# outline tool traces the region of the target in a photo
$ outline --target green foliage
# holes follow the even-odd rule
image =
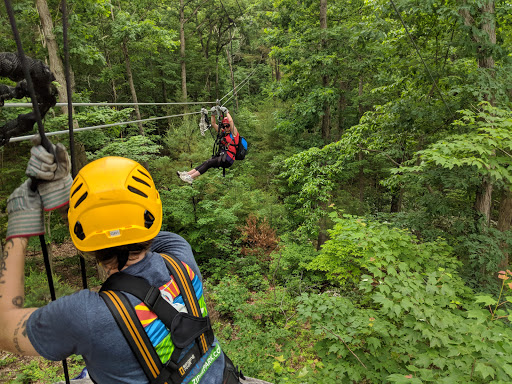
[[[89,159],[92,160],[98,159],[107,156],[116,156],[127,157],[140,163],[144,163],[153,159],[159,154],[159,150],[161,147],[153,142],[148,136],[132,136],[126,139],[117,139],[112,142],[93,154],[89,154]]]
[[[30,268],[29,267],[25,277],[25,307],[29,308],[32,307],[40,307],[48,304],[51,300],[47,278],[45,272]],[[61,280],[60,276],[53,274],[53,280],[56,296],[59,297],[71,294],[75,292],[75,289],[71,287]]]
[[[323,274],[311,272],[307,265],[316,257],[318,253],[312,244],[306,239],[296,237],[288,234],[283,236],[276,251],[272,252],[272,258],[270,268],[270,273],[272,277],[272,285],[286,286],[291,295],[299,295],[303,293],[319,287],[325,280]]]
[[[211,297],[215,304],[215,310],[224,315],[239,312],[239,308],[249,299],[249,291],[239,279],[235,277],[236,278],[227,278],[220,281],[211,289]]]
[[[14,379],[9,381],[10,383],[25,384],[36,382],[45,382],[52,383],[65,380],[61,362],[52,362],[41,358],[37,358],[32,360],[19,371]],[[70,377],[74,377],[83,370],[84,362],[80,356],[71,355],[67,360],[68,364],[68,372]]]
[[[329,378],[334,382],[349,383],[366,379],[372,382],[404,382],[407,378],[422,382],[487,383],[491,378],[504,383],[512,379],[510,368],[512,360],[504,351],[512,340],[512,328],[478,303],[495,305],[497,301],[486,296],[476,296],[467,288],[457,272],[450,248],[443,242],[420,243],[408,232],[395,229],[387,225],[351,217],[336,219],[331,239],[326,244],[326,255],[320,255],[318,259],[329,260],[332,267],[341,270],[340,266],[348,262],[358,266],[357,273],[345,267],[344,273],[353,278],[361,274],[358,287],[363,298],[357,301],[326,293],[322,296],[303,294],[297,311],[301,318],[310,322],[313,330],[321,339],[316,346],[325,368],[308,378],[309,382],[319,382],[317,377]],[[340,250],[348,249],[352,252],[332,253],[338,243]],[[356,247],[347,247],[347,239],[352,239]]]
[[[462,118],[454,122],[454,126],[467,133],[449,136],[433,144],[428,148],[417,153],[421,160],[420,165],[405,167],[394,170],[394,173],[414,174],[425,171],[432,167],[446,168],[450,170],[468,167],[477,175],[499,185],[512,185],[512,158],[510,154],[512,150],[512,135],[510,127],[512,126],[512,114],[509,110],[505,110],[493,107],[486,103],[482,103],[478,111],[465,110],[460,111]],[[473,180],[479,180],[475,176]]]

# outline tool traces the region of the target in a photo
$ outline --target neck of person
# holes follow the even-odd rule
[[[137,263],[144,259],[145,256],[147,252],[147,250],[145,250],[139,253],[130,253],[128,260],[125,265],[121,270],[122,271],[124,270],[128,267]],[[107,263],[102,263],[100,264],[103,268],[107,274],[107,277],[109,277],[113,274],[119,272],[117,260],[112,260],[111,262]]]

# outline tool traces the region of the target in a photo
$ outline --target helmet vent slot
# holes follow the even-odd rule
[[[74,228],[74,232],[78,239],[83,240],[85,239],[85,235],[83,231],[83,228],[80,222],[77,221],[75,224]]]
[[[71,197],[72,197],[80,190],[83,185],[83,183],[82,183],[72,192]]]
[[[74,206],[74,208],[76,208],[85,200],[88,195],[88,192],[85,192],[78,200]]]
[[[131,186],[128,186],[128,190],[129,190],[134,193],[143,197],[148,198],[148,195],[147,195],[143,192]]]
[[[141,179],[138,178],[134,176],[131,177],[136,181],[149,187],[152,187],[149,184]]]
[[[146,178],[151,179],[151,177],[147,174],[143,172],[139,169],[137,171],[146,177]]]
[[[144,214],[144,219],[145,227],[149,229],[153,224],[155,220],[155,218],[147,209]]]

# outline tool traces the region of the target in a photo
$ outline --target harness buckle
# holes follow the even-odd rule
[[[156,305],[161,296],[160,290],[158,288],[151,286],[146,295],[144,299],[144,303],[150,308],[153,309]]]

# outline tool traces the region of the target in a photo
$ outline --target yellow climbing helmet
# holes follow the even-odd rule
[[[146,241],[155,237],[160,230],[162,222],[162,206],[160,196],[148,171],[138,163],[130,159],[119,157],[106,157],[101,159],[94,161],[83,167],[75,178],[71,188],[68,216],[69,228],[73,242],[77,249],[86,252],[123,245]]]

